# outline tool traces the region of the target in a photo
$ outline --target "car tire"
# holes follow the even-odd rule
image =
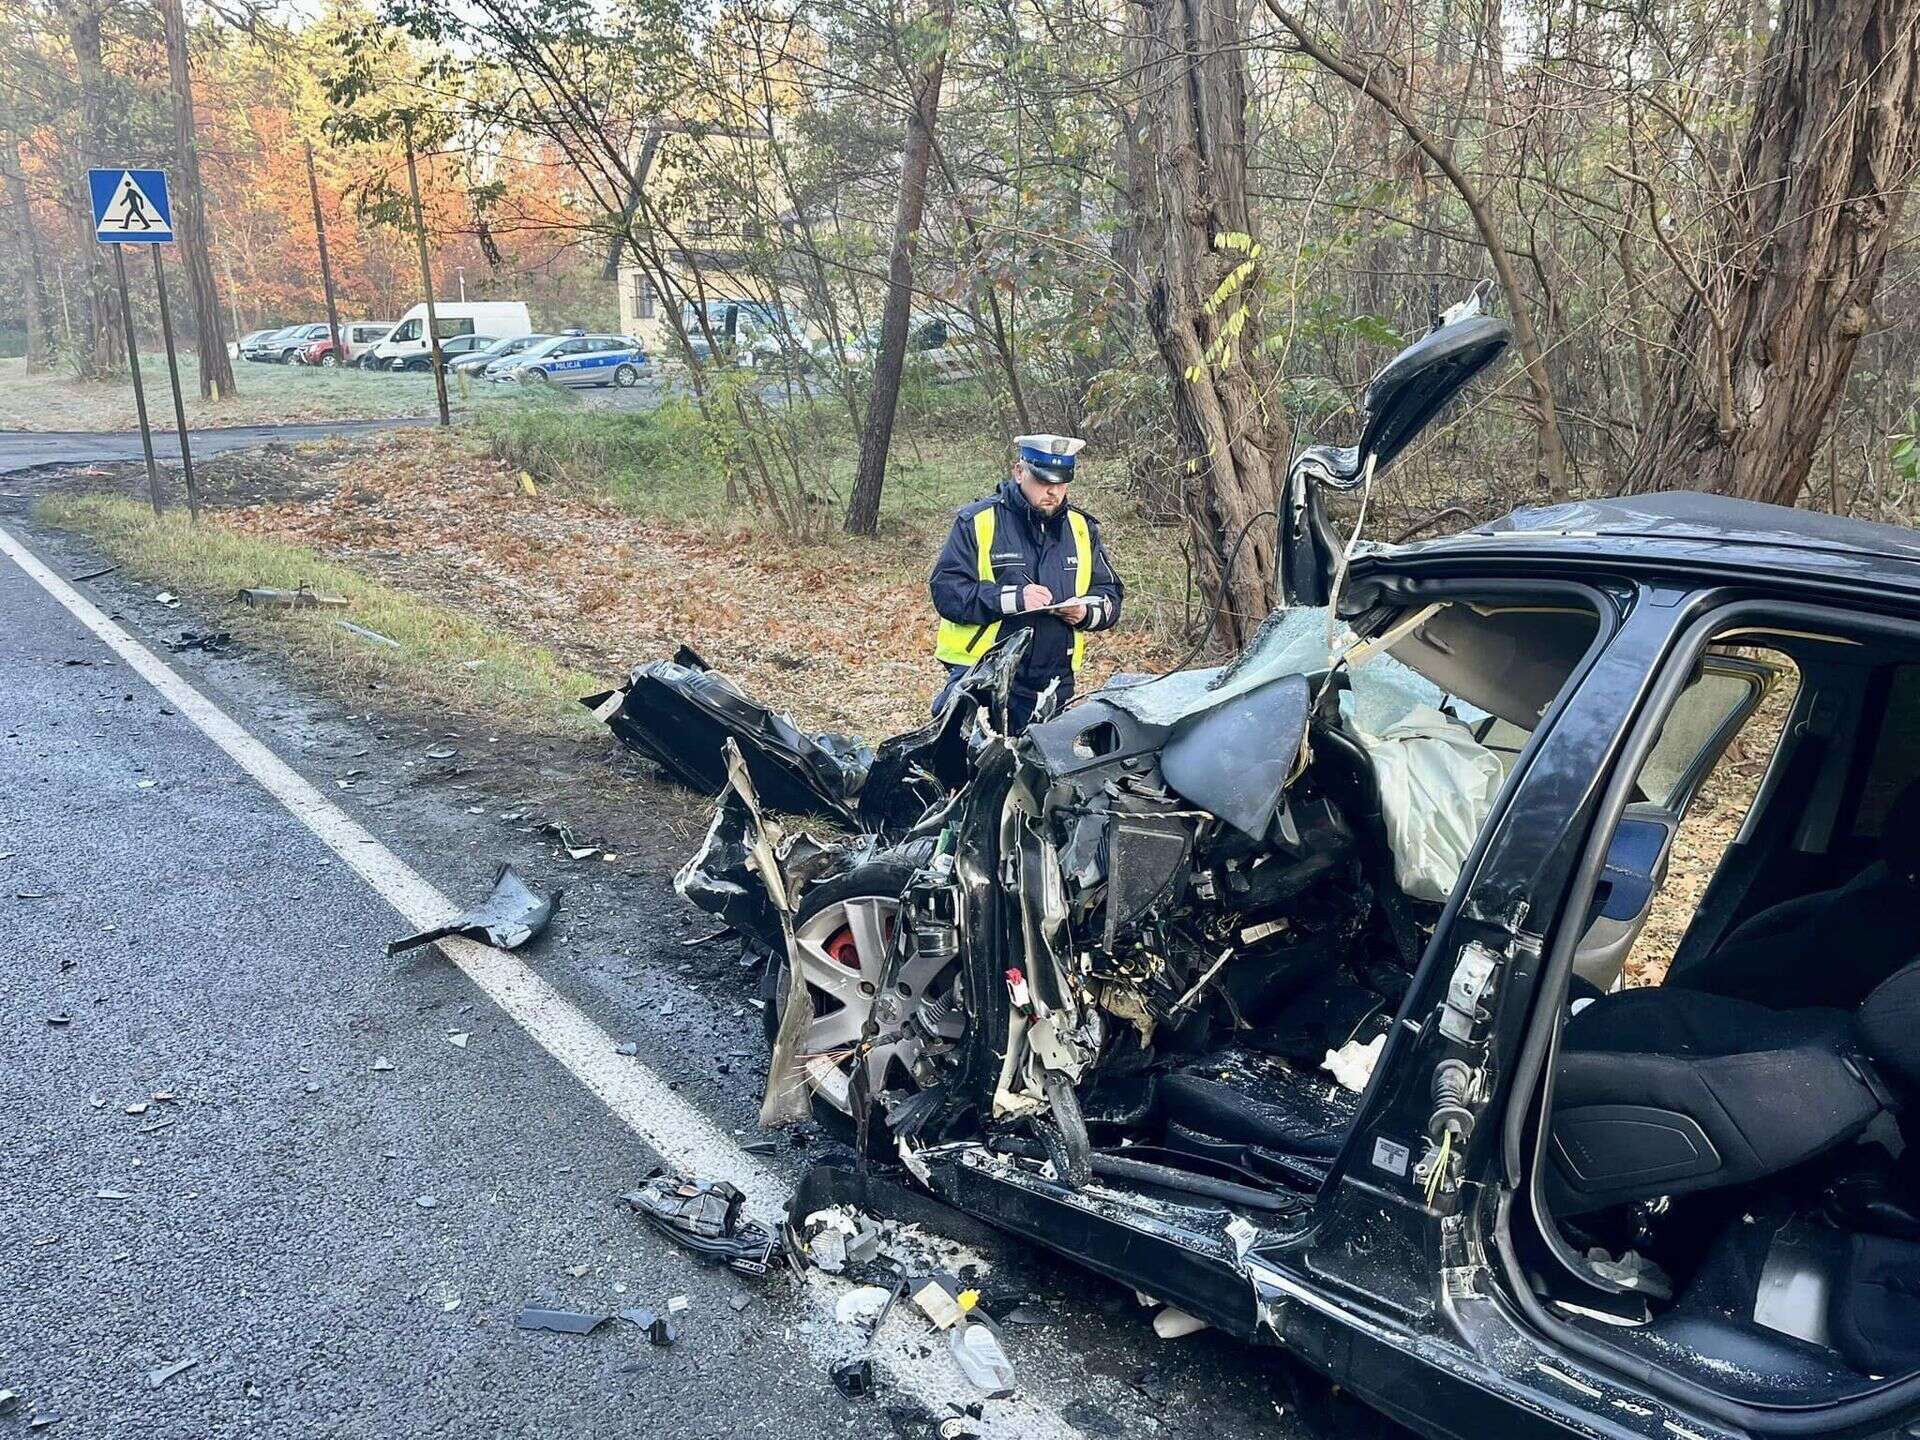
[[[807,892],[795,914],[793,929],[796,938],[819,926],[820,918],[838,910],[844,916],[849,903],[872,902],[897,917],[900,897],[916,867],[899,861],[879,860],[858,866],[844,875],[817,885]],[[761,980],[762,1018],[769,1049],[774,1045],[786,1007],[790,968],[787,956],[777,955],[767,964]],[[857,1130],[852,1112],[813,1084],[812,1110],[822,1128],[842,1139],[853,1140]],[[876,1154],[886,1152],[886,1135],[877,1110],[869,1127],[869,1144]],[[835,926],[831,916],[824,924],[834,927],[830,947],[844,938],[851,942],[851,925]]]
[[[619,388],[631,388],[638,384],[640,377],[639,368],[629,363],[623,363],[613,372],[612,383]]]
[[[550,383],[550,376],[545,370],[537,367],[527,367],[516,373],[517,377],[522,384],[531,383],[545,384]]]
[[[322,357],[318,363],[320,368],[329,369],[338,368],[340,362],[334,354],[328,353]]]

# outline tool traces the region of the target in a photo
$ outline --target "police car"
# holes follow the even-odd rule
[[[570,334],[553,338],[488,367],[484,372],[487,379],[532,384],[546,383],[579,387],[613,385],[625,388],[638,384],[649,359],[636,341],[626,336]]]

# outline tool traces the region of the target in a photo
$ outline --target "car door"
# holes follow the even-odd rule
[[[537,362],[538,367],[546,372],[550,380],[560,384],[574,384],[585,350],[586,342],[581,339],[569,339],[561,344],[548,356]]]
[[[583,338],[573,341],[574,352],[569,356],[563,383],[573,387],[594,384],[598,378],[595,372],[598,361],[599,342],[591,338]]]
[[[1708,654],[1697,677],[1681,695],[1640,775],[1641,798],[1629,806],[1610,846],[1588,926],[1575,952],[1574,973],[1603,992],[1618,988],[1629,956],[1664,882],[1678,830],[1700,788],[1728,746],[1782,676],[1777,665],[1730,654]]]
[[[600,337],[588,339],[588,354],[582,367],[581,380],[583,384],[598,385],[610,380],[613,367],[619,362],[618,343],[610,338]]]

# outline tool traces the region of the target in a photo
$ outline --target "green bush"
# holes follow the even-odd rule
[[[677,515],[717,512],[724,501],[724,478],[712,472],[702,418],[691,400],[671,397],[651,412],[589,410],[567,395],[537,396],[477,413],[474,423],[488,441],[492,455],[546,483],[573,483],[593,486],[634,509]]]
[[[533,393],[473,412],[469,424],[485,439],[493,456],[547,484],[577,484],[597,490],[632,510],[665,518],[772,524],[794,532],[834,532],[855,472],[858,442],[837,396],[823,395],[789,406],[765,402],[752,371],[713,371],[707,397],[717,419],[709,424],[692,398],[672,396],[651,412],[588,409],[570,395]],[[1006,470],[996,425],[966,422],[967,408],[982,404],[982,391],[944,383],[937,391],[949,430],[903,404],[883,499],[883,525],[943,522],[955,506],[989,491]],[[726,476],[732,467],[737,491],[730,501]]]

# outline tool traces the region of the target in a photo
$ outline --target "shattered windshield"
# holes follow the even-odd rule
[[[1241,655],[1225,666],[1181,671],[1141,682],[1118,680],[1100,692],[1101,697],[1148,724],[1169,725],[1251,691],[1283,675],[1323,673],[1332,663],[1333,649],[1328,640],[1328,610],[1321,606],[1272,611]],[[1390,655],[1378,652],[1351,672],[1351,691],[1340,699],[1345,717],[1367,733],[1382,734],[1418,706],[1440,707],[1446,697],[1442,689]],[[1470,722],[1484,717],[1483,713],[1456,700],[1448,708]]]

